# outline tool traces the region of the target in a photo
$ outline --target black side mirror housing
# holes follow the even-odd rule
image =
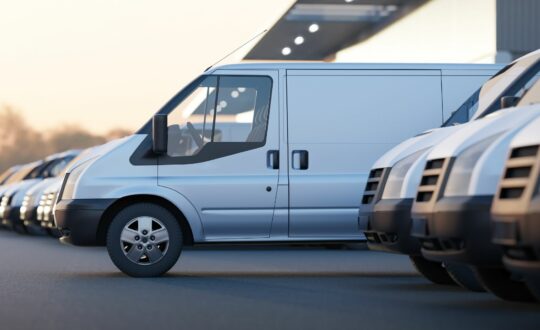
[[[503,96],[500,101],[501,107],[501,109],[512,107],[516,106],[520,99],[520,97],[514,96]]]
[[[167,120],[167,115],[161,114],[155,114],[152,120],[152,144],[153,152],[157,154],[163,154],[167,152],[168,138],[167,129],[168,125]]]

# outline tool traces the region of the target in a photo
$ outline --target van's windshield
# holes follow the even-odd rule
[[[482,117],[497,110],[499,101],[502,96],[521,96],[527,88],[533,84],[540,76],[538,74],[540,70],[539,59],[540,61],[540,53],[531,55],[507,65],[485,83],[458,108],[442,126],[445,127],[463,123]]]
[[[55,177],[59,175],[71,160],[73,160],[75,156],[73,155],[72,155],[64,157],[54,160],[50,163],[41,171],[40,176],[47,177]]]
[[[6,185],[9,184],[15,183],[24,180],[28,175],[28,174],[37,168],[41,167],[40,166],[36,164],[31,164],[33,165],[26,165],[24,166],[11,176],[5,183]]]
[[[16,168],[12,167],[6,170],[1,174],[0,175],[0,185],[2,185],[9,180],[9,178],[13,176],[16,172],[17,171]]]
[[[518,106],[524,106],[533,104],[540,103],[540,82],[536,82],[530,87],[529,87],[517,105]]]

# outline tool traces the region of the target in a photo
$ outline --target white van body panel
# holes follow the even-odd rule
[[[540,144],[540,118],[535,118],[537,119],[531,121],[528,125],[524,127],[518,132],[511,142],[510,148],[514,148],[527,146]]]
[[[195,242],[347,240],[358,240],[363,238],[357,223],[358,204],[371,164],[386,151],[405,138],[442,124],[445,117],[445,104],[452,99],[456,107],[497,69],[490,66],[460,65],[310,64],[285,64],[266,63],[226,66],[210,70],[207,74],[236,75],[269,75],[273,80],[267,136],[264,147],[192,164],[132,165],[130,158],[148,135],[137,134],[98,148],[71,167],[68,173],[84,162],[88,161],[74,186],[73,194],[67,199],[117,199],[138,195],[154,195],[168,200],[184,214],[191,227]],[[443,72],[462,71],[451,77],[459,77],[468,83],[451,85],[464,88],[450,92],[444,90]],[[296,150],[307,150],[309,154],[309,169],[299,170],[293,166],[292,152]],[[279,170],[269,169],[265,160],[268,150],[279,150]]]
[[[494,195],[496,191],[499,180],[507,159],[507,154],[512,140],[520,131],[526,125],[540,117],[540,104],[536,105],[516,108],[519,112],[509,114],[511,118],[503,119],[504,123],[513,122],[508,131],[500,137],[489,147],[486,150],[478,160],[471,175],[471,179],[468,191],[468,195],[472,196],[479,195]]]
[[[178,192],[166,187],[158,186],[157,166],[153,165],[145,166],[131,166],[130,157],[147,135],[135,134],[107,146],[87,156],[86,160],[94,158],[78,180],[74,193],[73,199],[90,199],[98,197],[105,199],[119,199],[131,196],[148,195],[164,198],[177,207],[186,217],[191,227],[195,239],[201,240],[204,236],[199,215],[190,201]],[[100,157],[95,154],[104,153]]]
[[[31,196],[31,204],[27,207],[35,207],[39,204],[40,198],[52,185],[58,184],[62,182],[62,177],[54,177],[52,178],[47,178],[29,188],[24,194],[23,199],[25,195],[26,196]],[[13,204],[18,205],[22,204],[22,199],[21,203]]]
[[[469,123],[440,143],[429,153],[427,160],[443,158],[458,157],[461,152],[479,142],[494,135],[501,134],[483,153],[476,163],[472,173],[468,189],[467,195],[492,195],[495,193],[499,177],[504,165],[509,144],[513,136],[525,125],[540,115],[540,106],[529,106],[523,107],[511,108],[499,111],[483,118]]]
[[[534,118],[535,110],[533,107],[520,107],[518,108],[511,108],[495,112],[483,118],[470,122],[463,126],[460,130],[449,136],[435,147],[428,156],[428,160],[458,156],[462,151],[484,139],[511,129],[522,122]]]

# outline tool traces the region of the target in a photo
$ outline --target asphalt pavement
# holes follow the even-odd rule
[[[480,329],[540,329],[540,305],[504,302],[487,293],[468,292],[459,288],[434,285],[419,276],[406,257],[363,250],[333,250],[316,247],[208,247],[185,250],[176,266],[165,277],[146,279],[129,278],[120,273],[111,262],[104,248],[88,248],[65,246],[50,238],[25,236],[0,229],[0,329],[289,329]]]

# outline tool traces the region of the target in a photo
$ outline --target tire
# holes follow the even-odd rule
[[[461,287],[470,291],[477,292],[485,292],[485,289],[477,277],[473,268],[470,266],[462,264],[450,263],[445,264],[446,269],[451,278]]]
[[[40,227],[26,226],[25,227],[29,235],[36,236],[43,236],[46,234],[46,230]]]
[[[535,298],[538,301],[540,301],[540,277],[536,276],[538,277],[529,277],[525,278],[525,281],[528,288],[531,293]]]
[[[11,227],[13,231],[14,231],[18,234],[22,235],[26,235],[29,234],[27,227],[21,224],[20,224],[16,223],[18,224],[13,224]]]
[[[421,256],[410,256],[411,261],[417,270],[426,278],[430,281],[436,284],[445,285],[454,285],[456,284],[450,276],[442,264],[437,262],[430,261],[426,259]]]
[[[512,274],[504,268],[500,267],[491,268],[475,267],[475,270],[477,277],[485,288],[499,298],[510,301],[531,302],[535,300],[532,294],[524,282],[512,278]]]
[[[155,204],[147,203],[140,203],[128,206],[121,210],[113,219],[108,229],[106,243],[109,255],[114,264],[124,273],[133,277],[154,277],[162,275],[172,268],[180,256],[183,244],[182,230],[174,215],[165,208]]]
[[[62,234],[59,229],[55,228],[46,228],[46,231],[48,235],[54,238],[58,238],[62,237]]]

